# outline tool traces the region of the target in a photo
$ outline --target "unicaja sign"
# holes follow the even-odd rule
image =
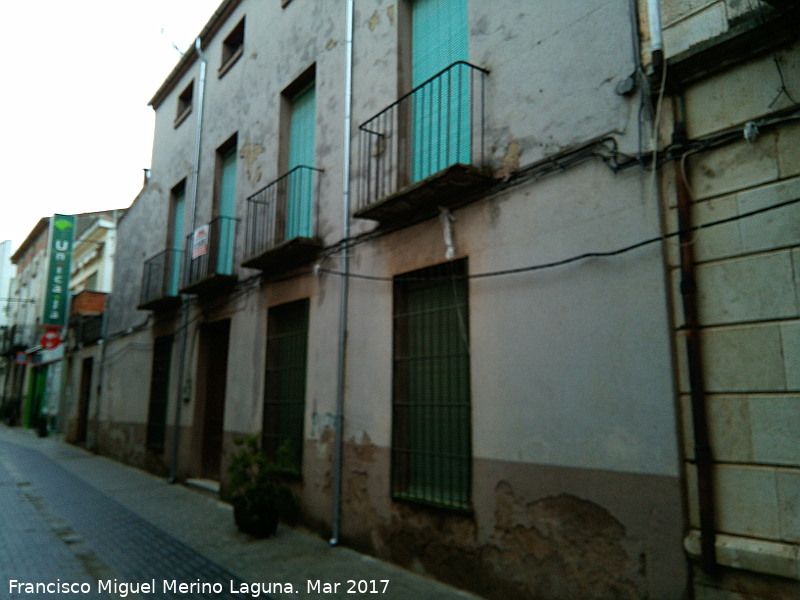
[[[76,217],[68,215],[54,215],[52,220],[50,234],[49,263],[43,321],[46,327],[62,327],[66,325],[69,295],[69,282],[71,266],[71,259]]]

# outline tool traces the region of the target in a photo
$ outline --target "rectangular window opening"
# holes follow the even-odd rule
[[[263,423],[262,435],[264,452],[272,459],[276,459],[296,475],[301,475],[303,450],[307,364],[309,310],[308,299],[269,308],[266,354]]]
[[[315,212],[314,199],[315,171],[316,88],[314,64],[282,92],[281,137],[281,148],[280,165],[288,176],[283,195],[277,208],[277,213],[281,237],[288,240],[299,237],[312,238],[315,232]]]
[[[156,337],[153,352],[150,394],[146,438],[146,449],[163,454],[165,445],[167,413],[169,388],[171,356],[173,339],[172,335]]]
[[[392,493],[394,498],[464,511],[471,509],[471,410],[468,293],[466,260],[460,260],[394,277],[392,442]]]
[[[245,36],[245,19],[243,18],[225,39],[222,48],[221,64],[218,74],[221,78],[238,60],[242,56]]]
[[[189,84],[178,97],[176,116],[174,126],[177,127],[185,120],[192,111],[193,101],[194,81],[189,83]]]

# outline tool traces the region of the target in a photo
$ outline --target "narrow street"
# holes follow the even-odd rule
[[[229,505],[208,496],[49,438],[37,438],[32,432],[0,426],[0,504],[4,513],[0,527],[0,597],[13,599],[76,598],[174,598],[223,599],[256,597],[267,598],[328,599],[370,597],[393,599],[416,597],[428,600],[467,600],[475,597],[342,547],[332,548],[317,536],[281,527],[274,538],[259,541],[236,531]]]
[[[1,577],[11,598],[31,598],[24,585],[12,586],[11,581],[31,583],[57,583],[48,590],[62,589],[61,584],[90,583],[92,592],[67,593],[64,597],[108,597],[104,590],[120,593],[118,582],[129,582],[134,590],[139,583],[157,582],[154,592],[164,598],[187,596],[163,591],[163,581],[219,583],[225,594],[192,593],[194,598],[229,598],[230,581],[239,589],[240,579],[147,521],[106,494],[98,490],[38,450],[9,441],[5,435],[0,442],[0,492],[6,512],[2,532],[2,552],[5,559],[0,562]],[[54,446],[53,442],[41,441],[61,459],[74,463],[86,462],[87,458],[81,450]],[[70,592],[82,588],[70,585]],[[100,586],[96,581],[111,582]],[[52,592],[41,597],[52,597]]]

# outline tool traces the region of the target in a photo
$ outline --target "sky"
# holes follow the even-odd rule
[[[0,92],[0,159],[0,241],[11,240],[14,251],[41,218],[58,213],[73,214],[129,207],[142,186],[145,167],[150,168],[154,115],[148,102],[180,58],[180,52],[189,48],[222,0],[40,0],[3,3],[0,19],[4,25],[0,40],[0,56],[4,56],[4,77]]]

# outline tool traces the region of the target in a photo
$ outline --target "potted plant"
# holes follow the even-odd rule
[[[287,454],[282,447],[276,454],[275,461],[268,458],[261,448],[259,434],[254,434],[233,441],[240,448],[231,454],[228,470],[230,495],[234,510],[234,519],[240,531],[258,537],[267,537],[275,533],[279,519],[283,516],[290,517],[296,510],[296,504],[293,494],[284,481],[291,469],[288,465]]]

